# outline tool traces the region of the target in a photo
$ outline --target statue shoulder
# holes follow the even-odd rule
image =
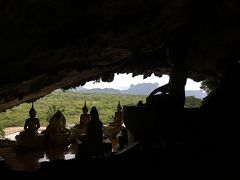
[[[90,118],[90,114],[81,114],[80,118]]]
[[[36,121],[39,121],[39,119],[37,118],[32,118]]]

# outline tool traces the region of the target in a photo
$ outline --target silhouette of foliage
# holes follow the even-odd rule
[[[57,111],[61,111],[63,114],[64,111],[65,110],[60,107],[55,106],[57,105],[52,105],[50,106],[49,107],[47,112],[47,116],[46,121],[49,122],[49,121]]]
[[[219,81],[218,80],[208,79],[203,81],[202,80],[200,88],[202,89],[208,94],[213,90],[219,85]]]

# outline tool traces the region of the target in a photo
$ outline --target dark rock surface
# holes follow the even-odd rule
[[[103,81],[111,81],[115,72],[124,73],[132,71],[134,75],[143,74],[148,77],[152,72],[159,76],[165,73],[169,73],[168,57],[177,56],[182,53],[189,68],[189,77],[199,80],[209,77],[219,78],[229,63],[239,60],[240,54],[240,20],[239,1],[235,0],[221,1],[198,0],[194,1],[186,0],[155,0],[151,1],[137,0],[124,0],[112,1],[108,0],[96,1],[32,0],[2,0],[0,4],[0,20],[1,24],[0,37],[1,52],[0,79],[0,112],[26,101],[30,102],[48,94],[56,89],[75,87],[88,81],[102,78]],[[178,49],[178,53],[170,50],[174,47]]]

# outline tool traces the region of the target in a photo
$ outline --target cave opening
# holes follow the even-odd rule
[[[122,105],[132,105],[137,104],[138,101],[142,101],[145,102],[146,97],[155,89],[158,87],[168,83],[169,79],[169,75],[164,75],[160,78],[156,76],[152,75],[144,79],[142,74],[132,78],[132,73],[128,74],[116,74],[112,82],[103,82],[102,80],[94,81],[87,82],[85,85],[73,88],[67,89],[69,90],[58,89],[47,95],[47,99],[43,97],[39,99],[34,102],[36,109],[40,109],[37,111],[37,115],[40,120],[42,125],[46,126],[47,121],[49,114],[51,110],[56,111],[57,109],[61,109],[65,115],[68,120],[66,125],[70,126],[78,121],[84,101],[88,101],[87,102],[89,106],[94,106],[94,101],[101,110],[100,114],[100,118],[102,119],[104,124],[109,123],[116,108],[115,106],[119,99]],[[30,107],[27,103],[23,103],[0,114],[1,123],[0,124],[3,128],[14,126],[24,125],[24,121],[28,116],[27,112]],[[200,82],[196,82],[188,78],[185,88],[187,100],[185,103],[185,107],[200,107],[201,101],[206,95],[200,88]],[[139,95],[133,100],[127,101],[123,99],[130,98],[130,96],[122,97],[119,95]],[[85,93],[94,93],[97,100],[91,99],[90,94]],[[119,96],[115,97],[107,96],[106,98],[106,94],[114,94]],[[95,94],[98,93],[103,94],[102,97]],[[108,105],[106,108],[103,104]],[[77,93],[83,93],[81,98],[81,94]]]
[[[153,73],[150,77],[143,79],[144,75],[139,75],[133,78],[132,79],[132,74],[115,74],[114,81],[105,83],[100,80],[88,82],[83,86],[67,89],[69,90],[61,89],[57,89],[45,97],[39,99],[34,102],[34,107],[37,113],[36,117],[40,119],[41,128],[38,129],[39,133],[45,129],[49,122],[50,116],[53,116],[59,109],[66,118],[66,127],[70,129],[79,122],[79,118],[82,113],[81,109],[85,102],[88,107],[95,106],[99,109],[99,116],[105,127],[113,122],[113,115],[117,108],[118,101],[120,101],[122,106],[137,105],[138,101],[146,102],[146,98],[152,91],[160,86],[169,83],[169,75],[164,75],[160,78],[153,75]],[[33,172],[39,169],[41,164],[54,161],[59,159],[68,160],[75,159],[77,155],[76,145],[74,143],[66,147],[55,147],[43,151],[39,148],[36,152],[36,149],[30,152],[17,154],[17,158],[7,158],[7,162],[11,162],[12,170],[19,171]],[[27,113],[31,106],[31,103],[23,103],[0,114],[1,125],[5,127],[5,133],[7,132],[5,138],[15,143],[16,139],[15,136],[19,136],[19,132],[23,131],[24,122],[28,117]],[[187,100],[185,107],[191,108],[200,106],[204,94],[198,95],[199,92],[187,92],[190,90],[199,90],[200,84],[188,78],[186,85],[186,95]],[[9,151],[2,154],[5,157],[14,152]],[[22,163],[26,165],[24,167],[18,166]],[[22,126],[13,128],[9,126]],[[192,97],[197,95],[198,98]]]
[[[145,1],[121,1],[111,2],[107,0],[90,2],[82,1],[42,1],[38,0],[21,2],[14,0],[0,2],[1,12],[0,20],[2,24],[0,36],[1,44],[0,89],[0,112],[16,111],[13,107],[26,102],[36,102],[32,107],[28,106],[31,123],[37,125],[33,128],[26,127],[26,132],[36,136],[36,130],[39,126],[36,118],[47,119],[39,116],[41,111],[47,111],[48,105],[40,107],[37,100],[60,88],[66,89],[83,85],[89,81],[102,79],[107,82],[113,81],[114,73],[131,73],[135,75],[142,74],[146,77],[153,73],[159,76],[169,73],[171,81],[167,86],[159,87],[146,101],[133,106],[126,105],[124,109],[124,123],[128,131],[129,138],[133,143],[126,147],[126,131],[121,131],[120,144],[122,149],[116,153],[104,154],[78,158],[71,160],[60,160],[42,163],[36,172],[14,171],[1,156],[0,165],[1,176],[13,177],[41,177],[45,179],[51,173],[60,178],[68,172],[80,172],[90,178],[96,174],[104,178],[107,170],[110,177],[126,179],[126,173],[134,179],[146,176],[151,179],[191,179],[222,178],[231,179],[237,155],[234,150],[238,140],[237,132],[239,112],[239,63],[240,53],[239,44],[240,40],[239,9],[238,0],[232,0],[215,2],[206,0],[184,1],[175,0],[171,1],[159,0],[149,2]],[[199,82],[204,81],[211,91],[203,102],[200,108],[186,108],[184,86],[187,78],[191,78]],[[96,142],[90,145],[99,144],[101,130],[96,107],[92,111],[92,116],[95,121],[97,135],[95,141],[88,136],[86,142]],[[60,119],[57,126],[62,127],[67,124],[63,112],[59,111],[52,117]],[[80,103],[67,112],[74,115],[73,109],[80,113],[85,100]],[[79,142],[79,148],[85,153],[96,153],[95,148],[84,148]],[[63,128],[56,131],[65,132],[62,140],[54,143],[60,143],[67,140],[68,128]],[[39,141],[53,141],[52,136],[39,135]],[[28,118],[27,110],[24,117],[14,116],[23,125],[22,119]],[[12,123],[11,117],[6,119],[0,123]],[[113,103],[115,110],[119,103],[119,97]],[[15,151],[11,151],[8,157],[15,157]],[[54,132],[54,122],[49,131]],[[110,148],[107,142],[103,148]],[[75,123],[79,118],[79,114],[75,119]],[[51,151],[50,156],[56,154]],[[214,90],[209,87],[213,84]],[[21,163],[22,168],[26,163]],[[73,175],[68,173],[68,178]],[[34,144],[33,138],[30,144]]]

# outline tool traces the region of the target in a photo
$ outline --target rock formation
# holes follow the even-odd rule
[[[205,0],[174,0],[170,1],[162,0],[147,1],[139,0],[129,1],[125,0],[112,2],[107,0],[86,2],[79,1],[71,2],[60,0],[45,1],[41,0],[13,0],[0,2],[1,12],[1,24],[0,37],[1,41],[0,90],[0,112],[24,102],[31,102],[50,93],[54,90],[60,88],[65,89],[82,85],[91,80],[96,80],[100,78],[104,81],[112,81],[115,73],[129,73],[133,71],[133,75],[142,74],[146,77],[153,73],[160,76],[164,73],[169,73],[168,57],[177,56],[182,53],[189,68],[189,76],[197,81],[209,77],[219,78],[227,65],[231,62],[239,59],[240,55],[239,43],[240,39],[239,26],[240,13],[237,0],[220,1],[216,2]],[[175,48],[179,51],[170,51]]]

